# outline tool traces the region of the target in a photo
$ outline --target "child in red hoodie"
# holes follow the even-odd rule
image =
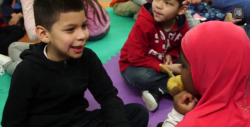
[[[138,17],[135,23],[126,42],[121,50],[121,54],[119,62],[120,70],[122,75],[127,82],[129,84],[144,91],[142,93],[142,98],[145,104],[149,111],[155,111],[158,107],[158,103],[159,99],[165,95],[169,95],[166,86],[169,77],[166,72],[162,71],[159,64],[163,64],[175,73],[180,73],[181,64],[175,64],[179,59],[181,40],[185,33],[190,29],[188,23],[184,14],[187,10],[187,6],[182,5],[182,0],[153,0],[153,3],[147,3],[143,5],[139,12]]]

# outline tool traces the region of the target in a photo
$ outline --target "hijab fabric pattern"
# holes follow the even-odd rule
[[[250,111],[250,106],[249,102],[250,96],[249,98],[250,94],[250,88],[249,90],[250,81],[250,77],[248,74],[247,79],[247,81],[246,88],[244,92],[244,97],[243,101],[239,101],[239,105],[241,108],[243,110],[247,112],[250,118],[250,113],[249,109]]]

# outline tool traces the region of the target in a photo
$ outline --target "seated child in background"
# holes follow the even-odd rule
[[[149,111],[155,111],[158,107],[158,102],[161,97],[169,93],[166,87],[167,82],[169,77],[167,73],[162,70],[159,64],[163,64],[167,67],[172,71],[176,73],[180,73],[180,64],[173,64],[179,59],[181,39],[190,28],[184,15],[187,10],[187,6],[182,6],[182,0],[155,0],[151,3],[144,4],[139,13],[139,16],[134,25],[132,29],[126,42],[121,50],[121,54],[119,62],[120,70],[122,75],[127,82],[131,85],[143,91],[142,98],[146,105]]]
[[[212,2],[203,2],[193,5],[188,5],[188,9],[191,13],[191,14],[195,19],[200,20],[200,22],[210,21],[212,20],[227,21],[232,22],[238,25],[245,25],[243,24],[247,22],[241,19],[236,19],[232,18],[232,13],[230,12],[224,11],[214,8],[211,6]]]
[[[5,22],[9,24],[7,25],[18,25],[22,27],[22,28],[24,27],[24,23],[23,18],[22,8],[18,9],[14,9],[12,8],[12,4],[14,0],[3,0],[3,2],[1,6],[2,15]],[[20,5],[21,5],[20,2],[20,0],[16,0],[15,2]]]
[[[108,14],[106,10],[99,4],[98,0],[83,0],[86,9],[85,10],[85,11],[88,22],[87,21],[87,26],[90,36],[88,40],[89,41],[96,41],[101,39],[105,37],[107,34],[109,30],[110,26],[110,19]]]
[[[168,119],[162,124],[157,127],[250,127],[250,67],[249,69],[250,61],[249,57],[250,51],[250,42],[244,30],[240,27],[229,22],[213,21],[209,21],[201,24],[189,31],[184,37],[182,41],[182,45],[181,58],[182,62],[181,79],[186,91],[184,91],[174,97],[174,108],[168,115]]]
[[[87,17],[87,28],[90,34],[89,41],[96,41],[101,39],[105,37],[107,34],[109,30],[110,24],[110,19],[108,14],[105,9],[103,9],[97,0],[82,0],[85,7],[85,13]],[[13,42],[9,47],[9,57],[1,55],[0,57],[0,61],[2,61],[3,66],[6,71],[11,75],[12,75],[17,65],[21,62],[21,58],[19,57],[22,51],[29,48],[30,43],[20,42]],[[25,27],[30,40],[35,41],[33,40],[37,40],[37,36],[35,30],[36,26],[35,25],[33,7],[34,0],[21,0],[22,8],[23,6],[24,19]]]
[[[203,2],[208,2],[212,3],[211,6],[211,7],[219,9],[227,14],[224,21],[227,21],[235,23],[241,23],[239,24],[245,23],[244,26],[245,31],[248,32],[250,31],[250,1],[248,0],[184,0],[183,4],[185,5],[190,4],[194,5]],[[242,19],[237,19],[232,17],[233,7],[234,6],[243,6],[244,8],[244,18]]]
[[[143,4],[148,3],[146,2],[152,3],[153,0],[112,0],[111,4],[110,2],[110,7],[113,7],[114,11],[117,15],[128,17],[132,17],[136,20],[138,15],[139,9],[140,11],[141,6],[143,6]],[[188,23],[190,27],[191,28],[192,28],[200,23],[199,20],[196,20],[192,17],[190,12],[188,10],[185,14],[188,21]]]
[[[8,98],[3,112],[2,127],[52,127],[114,127],[146,127],[148,122],[148,111],[142,105],[136,104],[132,104],[124,105],[123,101],[117,96],[118,90],[114,87],[110,78],[103,67],[101,62],[95,53],[91,50],[84,47],[87,41],[89,34],[86,26],[87,20],[84,10],[84,7],[81,0],[36,0],[34,4],[34,10],[37,36],[42,43],[31,45],[30,49],[25,50],[21,55],[22,61],[17,67],[13,75]],[[83,96],[88,88],[96,100],[101,106],[101,108],[93,111],[87,111],[86,109],[89,105],[87,100]]]
[[[4,55],[8,55],[8,49],[9,45],[15,41],[17,41],[22,38],[25,34],[25,30],[22,27],[15,25],[8,26],[4,21],[2,18],[1,13],[0,14],[0,57],[5,57]],[[3,61],[0,60],[0,76],[3,75],[5,70],[4,69],[2,66],[4,64]],[[1,55],[2,53],[3,55]]]
[[[196,19],[201,21],[201,22],[213,20],[217,20],[224,21],[226,16],[226,13],[218,9],[212,8],[210,4],[206,2],[204,2],[194,5],[188,5],[188,9],[191,13],[192,16]]]

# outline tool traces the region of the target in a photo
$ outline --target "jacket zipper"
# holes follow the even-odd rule
[[[165,44],[164,55],[163,62],[165,62],[165,59],[167,51],[166,47],[167,45],[167,37],[168,39],[167,34],[168,33],[172,32],[170,33],[176,33],[185,26],[186,20],[187,20],[186,18],[184,25],[183,25],[179,28],[178,29],[178,30],[171,31],[171,30],[166,33],[164,29],[162,27],[163,32],[164,30],[165,40]],[[166,51],[166,52],[165,53],[165,51]]]
[[[167,52],[167,47],[168,41],[167,43],[168,36],[167,36],[170,31],[166,33],[164,29],[163,29],[165,37],[165,41],[164,54],[163,61],[165,64],[165,60]],[[169,41],[169,43],[170,43],[170,42]]]
[[[68,66],[67,61],[64,61],[64,69],[68,69]]]

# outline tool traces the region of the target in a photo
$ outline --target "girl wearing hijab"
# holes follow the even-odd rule
[[[168,115],[168,119],[162,124],[157,126],[162,127],[250,127],[250,51],[250,41],[244,30],[244,29],[229,22],[211,21],[199,25],[188,32],[184,37],[182,41],[182,50],[181,55],[183,67],[182,66],[181,76],[184,87],[186,91],[182,92],[174,97],[174,108]],[[196,98],[199,98],[198,102]]]

